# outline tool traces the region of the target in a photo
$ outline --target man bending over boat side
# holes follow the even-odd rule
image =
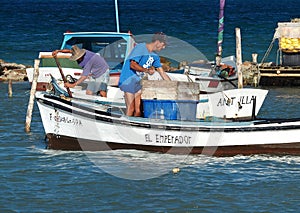
[[[125,62],[120,76],[119,85],[120,89],[124,92],[126,105],[126,115],[131,116],[142,116],[141,109],[141,80],[146,73],[152,75],[157,71],[161,76],[165,80],[171,81],[169,77],[164,71],[160,62],[160,57],[153,51],[160,51],[166,47],[166,35],[163,33],[157,33],[153,35],[151,43],[141,43],[135,46]]]
[[[90,78],[86,91],[86,95],[91,95],[96,94],[98,91],[102,97],[107,97],[107,87],[109,80],[109,66],[103,57],[98,54],[84,49],[80,49],[77,45],[73,45],[71,49],[56,50],[52,52],[53,57],[56,57],[59,52],[66,53],[70,53],[73,55],[69,59],[77,62],[79,66],[83,68],[83,71],[80,78],[74,83],[64,83],[65,87],[73,88],[81,83],[88,78]]]

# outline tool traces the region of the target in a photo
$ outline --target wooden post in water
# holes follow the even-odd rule
[[[26,119],[25,128],[25,132],[30,132],[30,128],[32,116],[32,111],[33,111],[35,95],[37,84],[38,77],[39,73],[39,68],[40,60],[38,59],[37,58],[34,62],[34,75],[31,88],[30,95],[27,112]]]
[[[257,63],[257,59],[258,55],[257,53],[253,53],[252,56],[252,62],[256,64]]]
[[[8,83],[8,97],[12,97],[12,80],[13,79],[9,78]]]
[[[240,28],[237,28],[235,29],[236,33],[236,62],[238,74],[238,88],[243,88],[243,82],[242,69],[241,71],[242,65],[242,58],[241,41],[241,37]]]
[[[254,87],[257,87],[258,85],[258,81],[259,69],[257,65],[257,63],[257,59],[258,55],[257,53],[253,53],[252,56],[252,60],[253,64],[254,64],[256,65],[255,68],[255,73],[257,70],[258,74],[254,74],[253,79],[253,83]]]

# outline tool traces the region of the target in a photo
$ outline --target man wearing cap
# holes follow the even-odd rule
[[[157,33],[153,35],[151,43],[141,43],[135,46],[125,62],[120,76],[119,84],[120,90],[124,91],[126,106],[126,115],[131,116],[142,116],[141,109],[141,80],[146,73],[152,75],[157,71],[161,76],[165,80],[170,80],[169,76],[165,73],[160,62],[160,58],[155,52],[160,51],[166,47],[166,35],[163,33]]]
[[[85,49],[80,49],[77,45],[73,45],[71,49],[56,50],[52,52],[53,57],[57,56],[58,52],[66,53],[70,53],[73,55],[69,59],[77,62],[79,66],[83,68],[83,71],[80,78],[74,83],[65,83],[65,87],[73,88],[74,87],[81,83],[86,79],[90,77],[86,91],[86,94],[89,95],[95,94],[99,91],[101,97],[107,97],[107,85],[109,81],[109,67],[106,61],[100,55]]]

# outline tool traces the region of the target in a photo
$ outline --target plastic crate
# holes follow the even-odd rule
[[[283,56],[282,60],[283,58],[282,62],[282,65],[287,66],[300,66],[300,53],[283,53],[282,58]]]
[[[145,118],[164,119],[169,120],[188,120],[192,121],[196,119],[196,117],[197,105],[198,101],[188,100],[152,100],[142,99],[143,103],[144,115]]]

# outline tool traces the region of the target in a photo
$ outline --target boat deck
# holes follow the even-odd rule
[[[259,67],[260,75],[260,83],[258,83],[262,86],[300,86],[300,66],[270,66],[266,67]]]

